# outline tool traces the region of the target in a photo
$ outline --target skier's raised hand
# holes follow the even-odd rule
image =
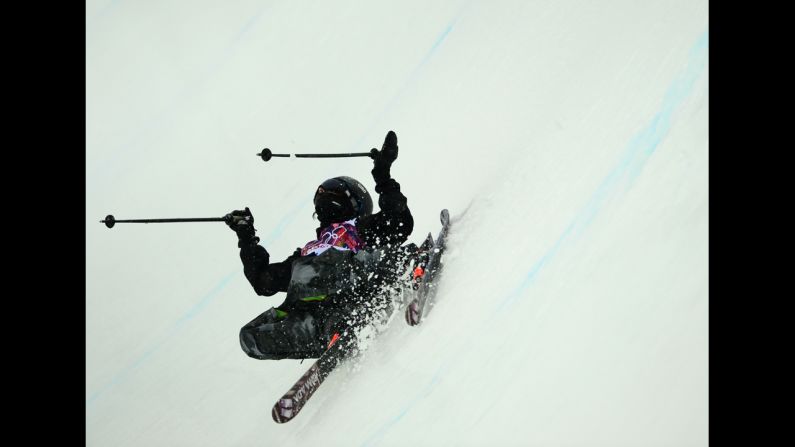
[[[254,219],[248,207],[243,210],[235,210],[225,216],[225,222],[241,239],[253,237],[255,233],[254,224]]]
[[[396,134],[390,130],[387,134],[384,142],[381,151],[374,151],[374,163],[376,167],[381,166],[388,167],[398,158],[398,147]]]

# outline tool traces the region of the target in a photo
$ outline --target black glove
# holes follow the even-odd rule
[[[254,219],[248,207],[243,210],[235,210],[228,214],[224,218],[225,222],[238,236],[239,240],[249,240],[253,238],[255,234]]]
[[[398,153],[397,136],[391,129],[387,134],[381,150],[380,152],[374,149],[371,152],[375,167],[378,168],[389,168],[393,162],[397,159]]]

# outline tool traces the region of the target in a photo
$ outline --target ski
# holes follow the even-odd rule
[[[446,239],[450,225],[450,218],[448,209],[443,209],[440,214],[440,218],[442,229],[434,242],[430,234],[426,240],[430,247],[426,250],[427,258],[419,263],[419,270],[415,269],[413,273],[415,280],[419,277],[417,292],[417,297],[412,300],[407,307],[405,313],[405,318],[407,323],[412,326],[418,325],[424,315],[430,310],[425,308],[436,293],[436,286],[433,281],[440,271],[441,267],[441,259],[446,246]]]
[[[284,395],[277,401],[272,410],[272,417],[276,423],[285,423],[295,418],[308,401],[328,376],[346,355],[353,343],[354,337],[346,334],[338,338],[334,338],[326,350]]]

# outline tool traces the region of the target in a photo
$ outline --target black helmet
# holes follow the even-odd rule
[[[366,188],[359,182],[351,177],[339,176],[325,181],[318,187],[313,200],[316,213],[322,223],[336,223],[372,214],[373,202]]]

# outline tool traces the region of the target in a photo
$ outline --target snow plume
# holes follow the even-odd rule
[[[233,6],[173,0],[150,5],[138,2],[86,3],[87,173],[86,444],[126,446],[308,445],[579,445],[583,446],[708,445],[708,2],[700,1],[422,1],[236,2]],[[242,272],[235,235],[220,223],[151,225],[119,224],[110,230],[96,221],[111,213],[119,219],[218,216],[250,206],[259,236],[275,262],[283,260],[315,235],[311,196],[324,179],[346,174],[371,187],[371,159],[278,159],[265,163],[253,154],[268,146],[276,153],[363,152],[380,145],[388,129],[396,132],[401,153],[390,171],[406,196],[415,221],[412,243],[439,231],[438,211],[448,208],[454,220],[435,307],[419,327],[407,327],[399,311],[362,334],[361,355],[334,371],[295,420],[281,426],[270,419],[271,406],[308,367],[309,361],[255,361],[240,351],[238,329],[285,296],[257,297]]]

